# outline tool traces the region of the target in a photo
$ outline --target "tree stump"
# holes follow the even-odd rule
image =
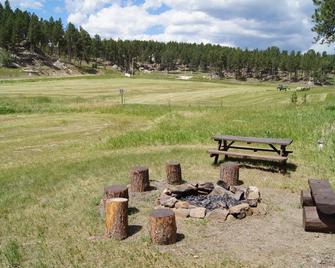
[[[113,198],[106,201],[105,212],[105,237],[112,238],[116,240],[122,240],[128,237],[128,199],[124,198]]]
[[[131,174],[131,191],[134,192],[141,192],[148,191],[150,188],[149,173],[149,169],[145,167],[140,167],[140,166],[132,169]]]
[[[111,185],[113,186],[108,186],[104,188],[104,206],[106,202],[106,200],[114,198],[124,198],[128,199],[129,198],[127,186],[121,185]]]
[[[158,209],[151,212],[149,220],[150,222],[150,234],[152,242],[161,245],[167,245],[176,243],[177,237],[177,229],[176,225],[175,214],[172,210],[168,209]]]
[[[220,166],[220,180],[223,181],[226,186],[227,187],[234,186],[238,185],[239,177],[239,167],[238,163],[231,162],[227,162]]]
[[[175,161],[168,161],[166,164],[166,168],[167,180],[168,184],[182,184],[182,175],[181,166],[179,162]]]

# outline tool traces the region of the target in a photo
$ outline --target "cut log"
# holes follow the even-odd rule
[[[139,166],[140,167],[136,167],[131,170],[131,191],[134,192],[141,192],[148,191],[150,188],[149,174],[149,170],[148,168]]]
[[[239,167],[238,163],[231,162],[227,162],[220,166],[220,180],[224,182],[226,186],[229,189],[230,186],[234,186],[238,185],[239,177]]]
[[[315,204],[311,195],[311,194],[310,190],[302,190],[301,193],[301,205],[302,207],[309,206],[315,206]]]
[[[304,207],[303,210],[303,224],[305,231],[312,232],[333,233],[335,233],[335,218],[332,216],[326,215],[319,212],[315,206],[310,206],[312,207]]]
[[[312,197],[315,203],[318,210],[324,214],[331,215],[335,215],[335,194],[328,180],[309,179],[309,184],[311,191]]]
[[[175,161],[168,161],[166,164],[166,168],[167,180],[168,184],[182,184],[182,175],[181,166],[179,162]]]
[[[112,185],[104,188],[104,198],[105,200],[115,198],[124,198],[129,199],[128,190],[127,186],[123,185]]]
[[[175,214],[172,210],[168,209],[158,209],[151,212],[149,220],[150,224],[150,235],[152,242],[161,245],[167,245],[176,243],[177,237],[177,229],[176,225]]]
[[[105,236],[108,238],[112,238],[116,240],[122,240],[128,237],[128,199],[122,198],[114,198],[106,200],[105,213]]]

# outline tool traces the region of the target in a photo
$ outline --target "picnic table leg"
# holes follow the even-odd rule
[[[286,174],[287,170],[287,162],[286,160],[282,162],[281,166],[281,170],[280,170],[282,174]],[[285,157],[287,156],[286,147],[287,146],[281,145],[280,154],[281,156]]]
[[[223,151],[228,151],[228,148],[227,141],[224,141],[224,146]],[[227,161],[228,160],[228,156],[226,154],[224,160]]]
[[[214,164],[217,165],[218,163],[219,158],[219,154],[217,154],[216,156],[215,154]],[[221,150],[222,142],[223,141],[219,141],[218,144],[218,150]]]

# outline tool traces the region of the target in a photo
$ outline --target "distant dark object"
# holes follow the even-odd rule
[[[285,91],[289,90],[289,87],[288,86],[283,84],[279,84],[277,87],[277,90],[280,91]]]

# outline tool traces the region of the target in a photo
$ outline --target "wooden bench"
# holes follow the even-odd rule
[[[286,147],[292,143],[293,141],[289,139],[283,139],[261,138],[250,137],[230,136],[220,135],[213,137],[214,141],[218,142],[218,148],[207,150],[211,157],[215,157],[214,164],[217,164],[219,159],[219,155],[224,155],[226,161],[230,157],[245,159],[250,159],[266,161],[273,161],[282,163],[282,170],[285,174],[286,170],[286,164],[289,155],[293,151],[287,151]],[[247,146],[250,144],[257,144],[266,145],[270,148],[266,148],[251,146]],[[259,152],[275,153],[275,155],[263,154],[255,154]],[[245,143],[242,145],[234,145],[237,143]],[[251,150],[255,153],[250,153]],[[246,143],[247,145],[243,145]]]
[[[335,194],[328,180],[310,179],[308,183],[309,183],[310,191],[302,191],[302,197],[301,197],[303,209],[303,223],[305,231],[331,233],[335,233]]]

